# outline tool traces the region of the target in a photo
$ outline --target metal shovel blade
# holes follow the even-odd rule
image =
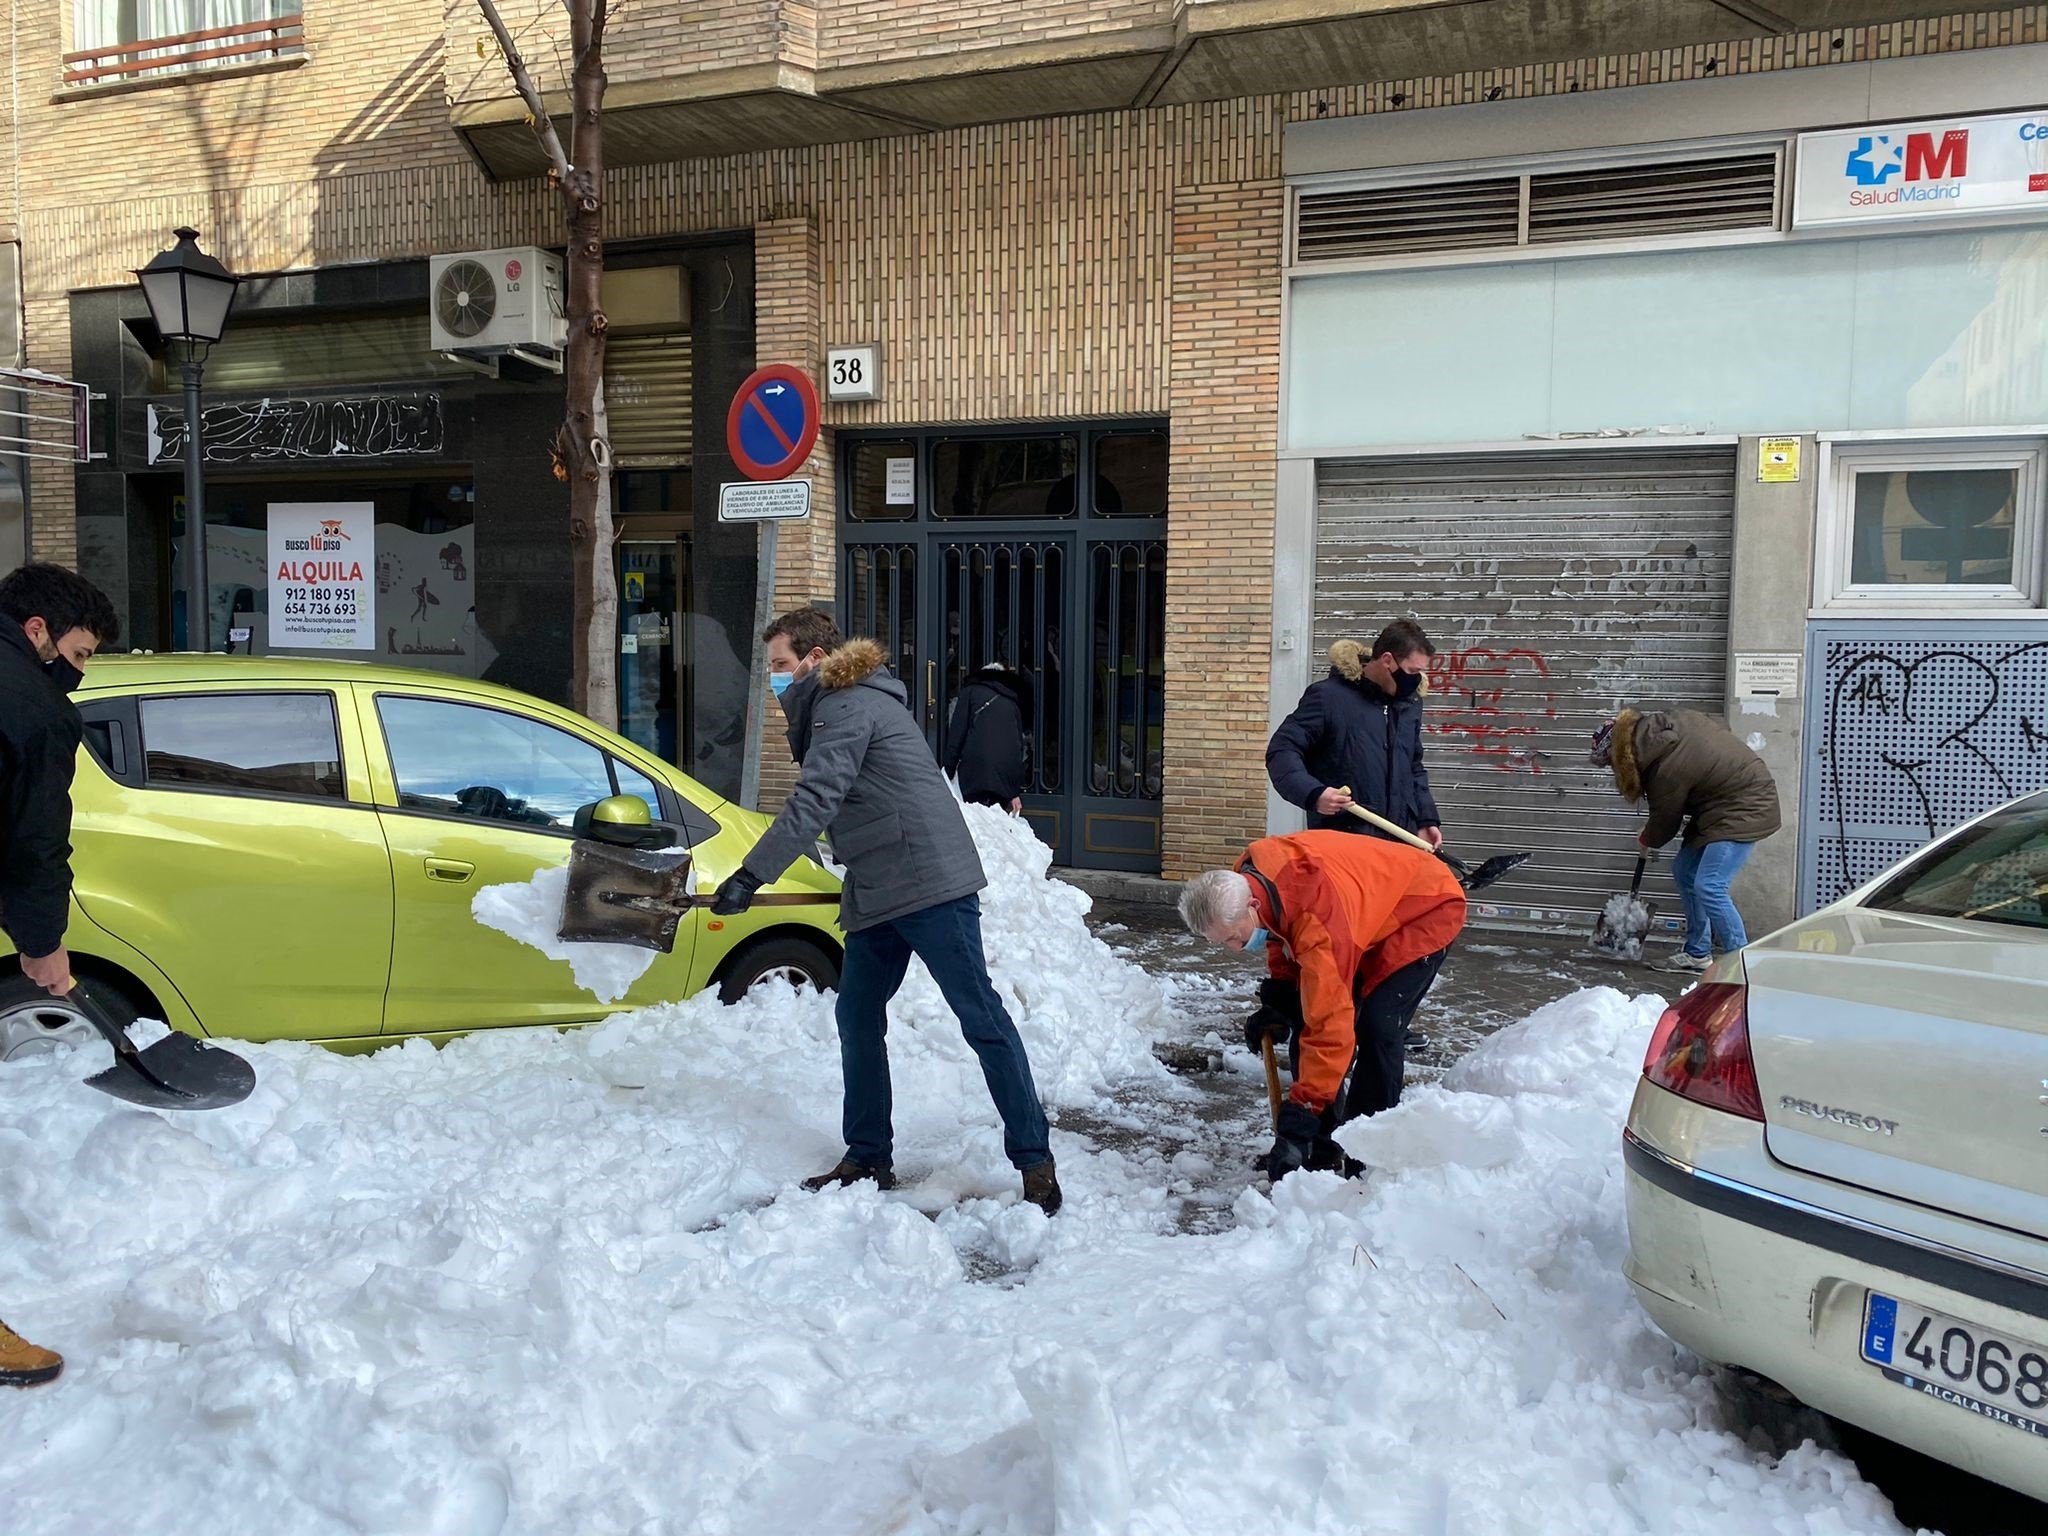
[[[1592,951],[1617,959],[1634,960],[1641,958],[1644,940],[1650,930],[1654,917],[1654,908],[1639,897],[1646,861],[1639,858],[1630,890],[1610,897],[1599,915],[1590,943]]]
[[[692,859],[605,844],[594,840],[578,840],[572,847],[559,937],[562,941],[624,944],[672,954],[679,923],[692,904],[688,889]]]
[[[1529,860],[1533,856],[1528,851],[1491,856],[1474,869],[1457,861],[1452,861],[1461,884],[1467,892],[1479,890],[1497,881]]]
[[[253,1066],[238,1055],[175,1032],[141,1051],[83,989],[75,984],[66,998],[108,1041],[115,1051],[115,1065],[84,1080],[88,1086],[130,1103],[166,1110],[203,1110],[230,1106],[247,1099],[257,1081]]]
[[[118,1056],[114,1066],[85,1080],[87,1085],[128,1102],[159,1109],[202,1110],[231,1106],[247,1098],[256,1084],[254,1068],[242,1057],[176,1033],[129,1057]]]

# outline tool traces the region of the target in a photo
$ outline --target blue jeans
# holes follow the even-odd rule
[[[844,1083],[843,1131],[849,1159],[870,1168],[889,1169],[893,1158],[892,1095],[886,1045],[886,1006],[902,985],[912,954],[925,962],[979,1060],[988,1089],[1004,1125],[1006,1153],[1020,1171],[1050,1160],[1049,1133],[1023,1043],[989,979],[980,930],[978,897],[970,896],[921,910],[848,935],[836,1007]]]
[[[1748,942],[1744,925],[1729,893],[1732,880],[1751,855],[1754,845],[1747,842],[1717,841],[1683,848],[1673,862],[1673,876],[1680,893],[1687,924],[1685,952],[1703,958],[1712,951],[1729,952],[1743,948]]]

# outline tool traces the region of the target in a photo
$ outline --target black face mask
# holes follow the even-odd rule
[[[1394,696],[1398,699],[1406,699],[1415,695],[1423,680],[1423,674],[1397,671],[1394,676]]]
[[[83,679],[83,672],[61,654],[43,664],[46,674],[62,692],[69,694],[75,691]]]

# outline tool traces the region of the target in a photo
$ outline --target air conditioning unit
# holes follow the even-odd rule
[[[432,350],[465,360],[511,356],[559,370],[567,333],[563,258],[535,246],[440,255],[430,258],[430,329]]]

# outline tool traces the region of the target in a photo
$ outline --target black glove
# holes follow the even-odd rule
[[[1298,1028],[1303,1019],[1299,982],[1267,977],[1260,982],[1257,995],[1261,1007],[1271,1009],[1284,1015]]]
[[[1265,1041],[1270,1038],[1277,1047],[1287,1044],[1299,1025],[1295,1020],[1272,1008],[1261,1006],[1244,1021],[1244,1037],[1248,1050],[1255,1055],[1260,1055]]]
[[[710,909],[714,916],[735,916],[747,911],[763,881],[742,866],[719,887]]]
[[[1269,1180],[1274,1184],[1308,1163],[1321,1130],[1320,1117],[1305,1106],[1290,1099],[1284,1103],[1277,1121],[1275,1141],[1263,1164]]]

